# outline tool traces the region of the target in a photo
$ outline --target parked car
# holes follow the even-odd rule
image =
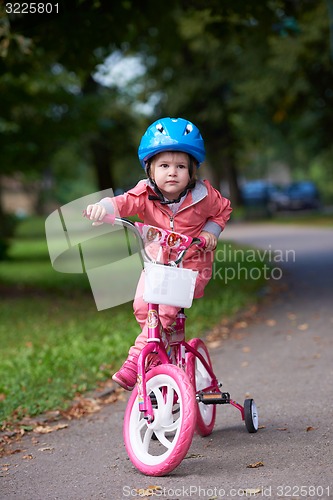
[[[250,181],[245,183],[241,188],[241,192],[242,198],[244,204],[249,206],[254,205],[262,205],[262,204],[266,205],[270,197],[273,188],[272,184],[262,180],[256,180]]]
[[[276,185],[268,181],[262,180],[247,181],[241,188],[242,199],[244,206],[254,210],[254,209],[264,211],[268,214],[280,209],[288,203],[288,199],[285,193]]]
[[[315,184],[309,181],[304,181],[294,182],[284,187],[278,186],[268,181],[262,180],[253,180],[245,183],[241,188],[242,199],[244,206],[251,210],[264,211],[268,214],[273,214],[279,211],[311,209],[318,209],[320,206],[320,196]]]
[[[316,209],[320,208],[320,197],[319,192],[317,188],[313,182],[309,181],[301,181],[297,182],[294,182],[287,186],[285,190],[285,193],[288,199],[287,209],[292,210],[312,209]]]

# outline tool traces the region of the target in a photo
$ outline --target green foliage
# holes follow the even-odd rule
[[[329,9],[324,1],[293,2],[281,0],[234,2],[187,2],[171,0],[161,16],[149,0],[139,4],[133,0],[111,4],[105,0],[93,3],[87,1],[71,0],[56,14],[43,16],[43,22],[38,22],[31,16],[5,16],[2,6],[0,77],[0,91],[6,98],[2,104],[0,124],[0,162],[2,171],[20,170],[41,178],[47,170],[53,174],[54,189],[48,194],[59,198],[59,202],[87,191],[97,181],[99,188],[127,188],[134,184],[141,173],[136,157],[136,148],[147,122],[162,114],[187,116],[199,125],[204,134],[209,160],[217,186],[221,179],[229,181],[233,201],[238,201],[237,176],[266,175],[267,167],[275,160],[289,164],[293,176],[320,177],[325,192],[327,186],[322,182],[327,164],[331,170],[332,160],[331,143],[333,86],[329,42]],[[94,78],[96,68],[111,54],[138,55],[146,67],[146,73],[123,85],[114,82],[107,88],[97,84]],[[139,110],[148,102],[152,102],[150,117],[141,116]],[[331,160],[324,165],[324,155]],[[310,166],[316,163],[316,173]]]

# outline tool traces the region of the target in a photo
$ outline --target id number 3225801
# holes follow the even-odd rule
[[[40,2],[24,2],[20,3],[16,2],[5,2],[5,10],[7,15],[16,14],[59,14],[59,3],[54,3],[48,2],[44,3]]]

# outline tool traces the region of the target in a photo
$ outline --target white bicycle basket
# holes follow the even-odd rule
[[[144,301],[150,303],[168,305],[185,308],[191,307],[194,293],[196,280],[198,272],[188,269],[152,263],[145,263],[145,284],[143,297]]]

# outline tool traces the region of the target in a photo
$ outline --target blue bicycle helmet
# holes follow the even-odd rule
[[[171,118],[167,117],[156,121],[149,126],[142,138],[138,150],[138,154],[141,165],[145,168],[147,160],[157,154],[163,151],[179,151],[187,153],[193,156],[197,160],[198,166],[205,160],[205,149],[203,140],[199,130],[194,124],[187,120],[182,118]]]

